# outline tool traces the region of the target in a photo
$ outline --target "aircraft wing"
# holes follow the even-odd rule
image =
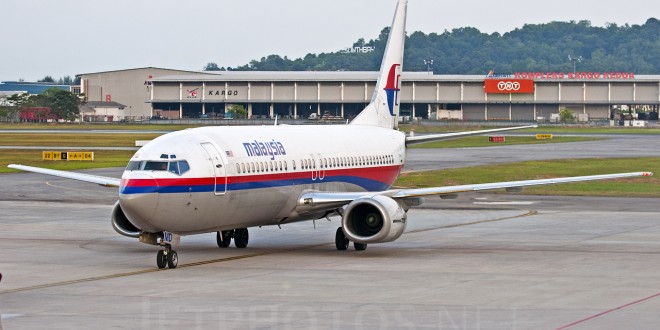
[[[645,176],[652,176],[653,172],[632,172],[630,173],[624,173],[570,177],[502,182],[439,187],[408,189],[397,189],[379,192],[362,192],[358,193],[336,192],[309,192],[302,194],[298,202],[299,206],[305,206],[318,209],[339,207],[349,203],[354,200],[360,198],[367,198],[371,196],[380,195],[386,196],[395,199],[408,199],[412,200],[416,198],[435,195],[441,196],[452,196],[460,193],[499,189],[508,189],[512,191],[518,191],[524,187],[542,185],[579,182],[599,180],[627,178]],[[415,202],[409,205],[419,205],[419,202]]]
[[[537,125],[531,125],[525,126],[512,127],[493,129],[473,131],[460,132],[433,134],[414,136],[410,136],[406,137],[406,145],[410,145],[436,141],[453,139],[470,136],[484,134],[515,130],[531,128],[537,128]]]
[[[546,179],[530,180],[490,183],[464,185],[441,187],[409,189],[403,189],[389,197],[396,198],[401,198],[420,197],[432,195],[447,195],[465,192],[471,192],[487,190],[521,188],[531,186],[591,181],[600,180],[626,178],[644,176],[653,176],[652,172],[633,172],[629,173],[623,173],[600,175],[570,177]]]
[[[23,165],[11,164],[7,167],[24,171],[38,173],[58,177],[76,180],[85,182],[94,183],[104,186],[111,187],[119,187],[121,179],[116,178],[93,175],[59,170],[55,170],[42,168]]]

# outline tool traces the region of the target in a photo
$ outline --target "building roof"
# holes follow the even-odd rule
[[[98,101],[91,101],[87,102],[87,105],[92,108],[117,108],[121,109],[126,108],[126,106],[117,102],[111,101],[112,102]]]
[[[4,94],[29,93],[27,94],[41,94],[46,90],[50,88],[58,88],[66,91],[70,91],[70,85],[61,85],[53,83],[37,82],[26,82],[8,81],[0,82],[0,91]]]
[[[92,72],[76,74],[76,78],[77,77],[84,75],[91,75],[95,74],[112,73],[129,71],[144,70],[154,69],[157,70],[164,70],[178,72],[202,73],[204,72],[202,71],[182,70],[165,68],[153,67],[141,67],[139,68],[135,68],[123,69],[104,71]]]
[[[195,74],[183,75],[173,75],[154,77],[152,82],[202,82],[225,81],[247,82],[264,81],[280,81],[284,82],[295,81],[299,82],[310,81],[353,81],[357,82],[374,81],[378,78],[378,72],[352,71],[242,71],[215,71],[213,72],[196,72]],[[448,75],[430,74],[426,72],[404,72],[402,75],[402,81],[453,82],[482,82],[489,77],[485,75]],[[660,75],[635,75],[635,79],[575,79],[571,78],[557,79],[535,79],[539,82],[567,82],[576,81],[580,82],[613,81],[629,82],[633,81],[638,82],[643,81],[660,82]],[[509,77],[495,77],[501,79],[514,78],[513,74]]]

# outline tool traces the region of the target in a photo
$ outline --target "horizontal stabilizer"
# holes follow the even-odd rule
[[[524,126],[501,128],[475,131],[457,132],[450,133],[432,134],[416,136],[412,136],[406,137],[406,145],[418,144],[436,141],[447,140],[477,135],[493,133],[524,129],[533,128],[538,128],[538,125],[532,125],[528,126]]]

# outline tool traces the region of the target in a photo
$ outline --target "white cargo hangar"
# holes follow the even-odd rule
[[[158,115],[170,118],[193,118],[205,114],[213,117],[223,115],[230,104],[244,104],[250,117],[306,118],[312,113],[322,114],[327,112],[334,116],[350,118],[358,113],[369,101],[375,85],[376,72],[249,72],[225,71],[213,73],[184,71],[152,68],[81,74],[83,92],[88,91],[88,100],[118,101],[134,112],[126,116],[147,116]],[[650,116],[657,116],[657,110],[660,105],[660,76],[626,74],[614,76],[603,73],[576,78],[565,75],[530,74],[514,76],[488,77],[484,75],[436,75],[414,72],[404,72],[401,94],[402,115],[427,118],[433,113],[445,118],[464,120],[498,120],[531,121],[558,113],[560,108],[567,108],[577,115],[586,113],[590,119],[602,119],[617,118],[621,107],[643,107],[654,112]]]

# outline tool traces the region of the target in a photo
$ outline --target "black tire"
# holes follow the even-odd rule
[[[354,242],[354,247],[356,251],[362,251],[366,250],[367,246],[367,243],[360,243]]]
[[[227,231],[217,232],[216,237],[217,244],[220,248],[224,248],[228,247],[231,243],[232,238],[233,234],[233,230],[229,230],[231,231]]]
[[[177,267],[178,263],[178,255],[176,251],[172,250],[168,252],[167,257],[167,264],[170,269],[173,269]]]
[[[337,229],[335,238],[335,242],[337,250],[347,250],[349,245],[349,241],[345,236],[343,231],[341,227]]]
[[[249,229],[245,228],[234,229],[234,243],[237,248],[243,248],[247,247],[249,240],[249,235],[248,230]]]
[[[167,258],[165,255],[163,250],[159,250],[157,253],[157,265],[159,269],[163,269],[166,267],[167,263]]]

